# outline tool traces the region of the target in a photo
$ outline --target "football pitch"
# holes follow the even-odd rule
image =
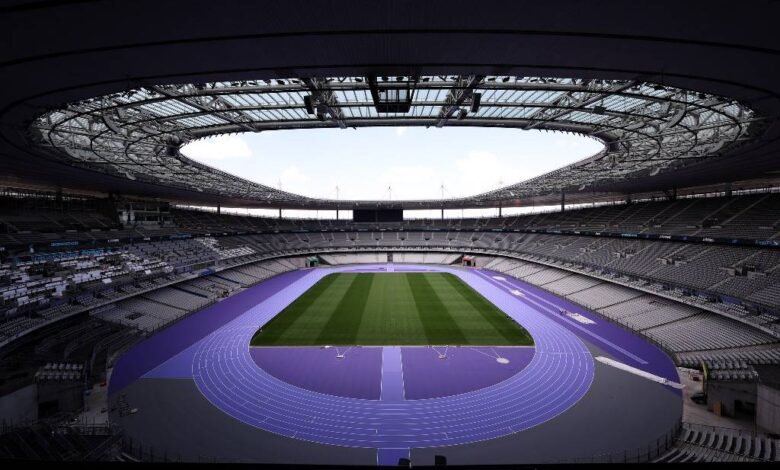
[[[455,275],[444,273],[338,273],[325,276],[255,334],[251,342],[252,346],[445,345],[510,346],[532,345],[533,341],[529,333]]]

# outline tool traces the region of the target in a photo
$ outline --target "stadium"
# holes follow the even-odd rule
[[[0,459],[5,461],[231,463],[343,466],[485,466],[534,464],[780,462],[780,46],[778,2],[586,2],[354,0],[289,2],[101,0],[9,0],[0,4],[0,190]],[[318,130],[352,137],[378,129],[411,129],[429,135],[487,129],[518,136],[543,133],[581,138],[599,150],[541,173],[465,195],[411,198],[341,198],[284,189],[194,158],[187,148],[231,136],[302,135]],[[301,136],[296,144],[336,169],[346,160]],[[369,170],[386,160],[378,141],[358,165]]]

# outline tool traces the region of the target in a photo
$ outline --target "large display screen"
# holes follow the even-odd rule
[[[403,209],[381,209],[377,210],[367,209],[355,209],[353,212],[353,222],[401,222],[403,219]]]

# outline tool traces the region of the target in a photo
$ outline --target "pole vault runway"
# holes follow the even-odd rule
[[[449,272],[461,278],[525,328],[534,337],[536,353],[528,366],[507,380],[479,390],[454,396],[421,400],[368,400],[333,396],[299,388],[279,380],[258,367],[250,354],[248,345],[255,332],[325,275],[355,268],[336,268],[315,270],[211,334],[198,344],[192,366],[193,376],[199,389],[215,406],[237,419],[253,426],[293,438],[334,445],[383,449],[401,449],[445,446],[495,438],[524,430],[554,417],[568,409],[585,394],[593,378],[593,358],[580,339],[565,328],[541,315],[535,314],[505,291],[471,272],[455,269],[425,267],[431,271]]]
[[[534,340],[534,350],[529,362],[516,373],[482,388],[448,395],[417,399],[406,399],[403,360],[415,361],[415,354],[401,352],[407,347],[381,346],[381,392],[373,399],[334,395],[294,385],[263,369],[253,357],[249,346],[252,336],[264,325],[326,275],[339,272],[388,272],[388,264],[320,268],[302,271],[289,278],[289,282],[274,285],[273,292],[213,330],[172,356],[159,357],[149,369],[121,379],[129,383],[139,378],[189,378],[209,403],[223,413],[250,426],[288,438],[313,443],[353,448],[376,449],[377,463],[395,465],[400,457],[408,457],[411,450],[463,445],[501,438],[538,426],[566,412],[584,397],[594,381],[595,365],[593,356],[581,337],[600,342],[599,347],[634,367],[651,368],[644,359],[623,348],[627,342],[612,343],[596,328],[586,332],[581,330],[591,326],[573,325],[553,313],[538,294],[526,289],[524,296],[516,295],[520,285],[487,271],[430,265],[394,265],[393,271],[423,271],[451,273],[472,287],[529,332]],[[122,362],[128,364],[145,353],[142,343],[116,366],[122,376]],[[168,333],[169,341],[183,325],[174,325]]]

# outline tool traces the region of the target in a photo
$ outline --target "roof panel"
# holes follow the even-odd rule
[[[155,94],[140,89],[117,96],[104,97],[49,112],[33,123],[47,145],[58,148],[62,154],[81,161],[104,161],[125,166],[125,142],[145,138],[154,145],[137,145],[132,148],[138,158],[161,142],[168,142],[172,133],[181,141],[213,133],[240,132],[254,126],[276,128],[369,125],[393,122],[430,125],[444,108],[454,120],[460,110],[467,110],[467,118],[458,125],[523,125],[529,128],[590,133],[609,132],[610,138],[632,146],[630,155],[623,149],[613,151],[610,167],[596,159],[473,197],[479,200],[537,194],[583,183],[595,170],[605,179],[619,181],[642,167],[630,162],[651,161],[653,165],[667,165],[658,155],[676,158],[705,156],[714,143],[736,145],[756,116],[744,105],[706,94],[689,92],[650,83],[600,80],[589,81],[544,77],[468,76],[449,76],[387,78],[387,86],[409,83],[415,92],[409,113],[377,113],[365,77],[318,78],[312,90],[298,79],[251,80],[200,85],[160,86]],[[263,195],[278,201],[303,201],[300,196],[269,188],[213,169],[191,167],[182,162],[163,176],[150,171],[143,177],[197,190],[207,185],[227,197],[242,197],[249,192]],[[304,96],[330,109],[321,120],[305,111]],[[480,111],[470,113],[474,93],[482,93]],[[682,126],[664,125],[683,109]],[[664,142],[659,154],[658,145],[648,133],[657,135]],[[133,170],[143,174],[145,167],[139,166]],[[446,119],[437,122],[447,126]]]

